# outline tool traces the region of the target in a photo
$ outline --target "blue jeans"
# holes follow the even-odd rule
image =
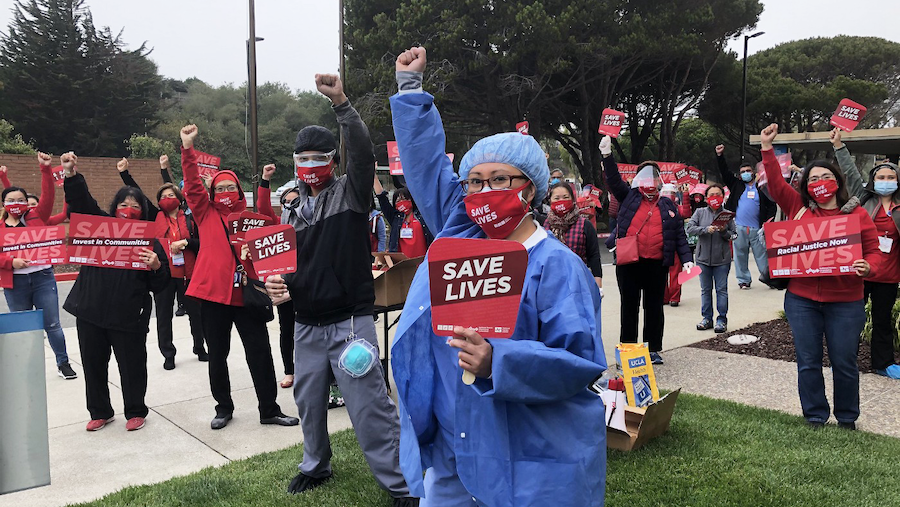
[[[768,266],[765,243],[759,239],[758,228],[739,226],[737,228],[737,237],[733,243],[734,260],[736,272],[736,277],[739,283],[750,284],[752,280],[748,265],[749,261],[749,253],[751,249],[758,269],[760,273],[764,273],[768,271]]]
[[[786,292],[784,306],[786,315],[791,327],[797,356],[799,394],[804,417],[809,421],[826,422],[829,418],[830,407],[826,396],[822,369],[823,355],[823,334],[826,341],[834,379],[834,416],[840,422],[855,422],[859,415],[859,372],[857,362],[860,334],[866,319],[863,300],[847,302],[821,303]]]
[[[47,334],[50,345],[55,354],[57,365],[68,362],[65,339],[59,320],[59,305],[56,281],[51,268],[27,274],[14,274],[13,288],[3,290],[9,308],[12,312],[28,311],[34,308],[43,310],[44,328]]]
[[[727,323],[728,301],[727,282],[730,269],[730,264],[715,266],[711,266],[699,264],[701,271],[700,275],[701,297],[701,313],[703,319],[713,321],[713,308],[712,299],[713,283],[715,288],[716,298],[716,309],[718,313],[717,322]]]

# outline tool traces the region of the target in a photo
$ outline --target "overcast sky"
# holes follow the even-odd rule
[[[146,41],[153,50],[151,56],[164,76],[180,79],[196,77],[215,85],[227,83],[242,84],[247,78],[245,42],[248,36],[248,0],[87,0],[97,26],[110,26],[115,31],[124,28],[123,39],[133,48]],[[338,65],[338,0],[256,0],[257,36],[266,39],[257,44],[259,82],[276,81],[285,83],[295,90],[313,89],[313,75],[318,72],[336,72]],[[881,37],[900,42],[900,0],[767,0],[757,28],[766,34],[750,41],[750,54],[788,41],[818,36],[852,35]],[[6,31],[12,16],[10,7],[0,7],[0,30]],[[729,45],[740,54],[743,50],[740,38]]]

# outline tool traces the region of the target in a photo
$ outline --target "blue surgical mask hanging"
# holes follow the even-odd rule
[[[346,340],[347,344],[344,348],[339,357],[338,367],[353,378],[361,378],[366,376],[374,367],[378,360],[378,353],[376,348],[367,341],[359,337],[354,331],[354,318],[351,316],[351,332]]]

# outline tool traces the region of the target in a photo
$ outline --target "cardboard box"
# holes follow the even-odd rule
[[[651,440],[665,433],[669,428],[680,388],[663,397],[658,401],[645,408],[639,408],[625,405],[625,420],[627,432],[621,431],[607,427],[607,447],[623,451],[636,450]]]
[[[424,257],[408,258],[398,253],[375,252],[376,263],[383,264],[389,266],[387,270],[372,270],[376,298],[375,305],[386,307],[404,303],[419,264],[423,261]]]

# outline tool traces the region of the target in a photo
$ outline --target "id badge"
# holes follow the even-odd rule
[[[750,199],[755,199],[755,193],[757,192],[750,190],[752,191],[747,191],[747,197]]]
[[[402,227],[400,233],[400,238],[403,239],[412,239],[413,237],[413,229],[409,227]]]
[[[890,238],[885,236],[878,236],[879,244],[879,250],[884,253],[888,254],[891,252],[893,241],[894,240]]]
[[[173,253],[172,256],[172,262],[173,266],[184,266],[185,262],[184,258],[184,254],[181,252],[177,253]]]
[[[242,279],[241,274],[238,270],[234,272],[233,281],[233,287],[236,288],[240,288]]]

